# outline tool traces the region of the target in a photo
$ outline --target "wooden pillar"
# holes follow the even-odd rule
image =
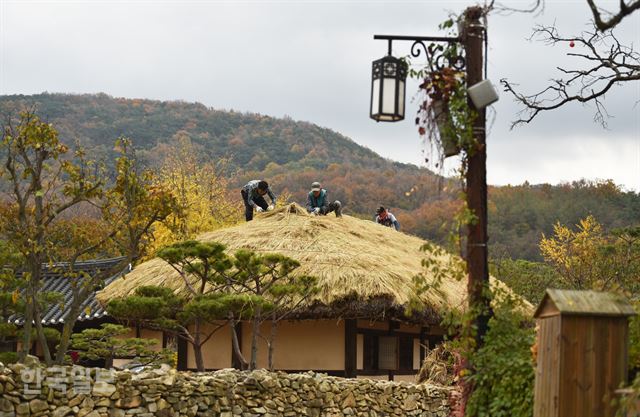
[[[486,121],[484,109],[476,109],[477,116],[473,124],[473,135],[477,146],[469,152],[466,179],[467,206],[477,220],[468,225],[467,246],[467,259],[469,307],[479,313],[474,321],[477,331],[476,337],[477,347],[481,346],[484,335],[488,328],[488,323],[492,313],[488,294],[489,282],[488,261],[487,204],[486,161],[487,156],[485,127]],[[483,9],[476,5],[465,10],[465,35],[464,44],[466,59],[467,86],[472,86],[483,79],[483,54],[484,28],[481,21]],[[475,109],[469,97],[468,104],[470,108]]]
[[[388,330],[389,335],[393,335],[394,333],[394,331],[398,330],[400,327],[400,323],[397,321],[389,320],[388,322],[389,328],[389,332]]]
[[[421,327],[419,339],[420,347],[420,352],[419,356],[420,360],[420,366],[422,366],[422,364],[426,356],[427,348],[426,344],[427,342],[426,335],[429,331],[429,327]],[[430,348],[431,350],[431,346],[427,346]]]
[[[354,378],[357,374],[357,319],[345,319],[345,377]]]
[[[177,364],[177,369],[180,371],[186,371],[188,362],[187,359],[188,352],[188,348],[187,341],[181,337],[177,337],[177,351],[178,355]]]
[[[399,328],[399,322],[390,320],[388,322],[388,336],[395,336],[395,345],[396,343],[395,352],[396,352],[395,356],[396,362],[394,368],[399,370],[400,352],[400,344],[399,337],[397,337],[395,333]],[[394,381],[394,370],[388,370],[388,381]]]

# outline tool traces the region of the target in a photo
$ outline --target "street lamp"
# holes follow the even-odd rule
[[[469,306],[476,314],[475,324],[477,329],[476,339],[479,346],[488,327],[488,322],[491,315],[490,300],[488,293],[489,285],[487,235],[487,209],[485,108],[481,105],[475,107],[469,96],[467,104],[474,109],[477,115],[473,123],[473,148],[467,149],[466,193],[467,205],[477,219],[468,225],[467,244],[467,258]],[[384,35],[375,35],[374,39],[388,41],[388,51],[391,56],[391,41],[412,41],[411,56],[418,57],[423,49],[432,70],[441,69],[446,65],[466,72],[466,81],[468,86],[474,86],[483,81],[483,47],[485,29],[480,19],[483,15],[483,8],[476,6],[465,9],[461,35],[457,37],[427,37]],[[384,90],[384,84],[376,83],[376,64],[390,57],[386,57],[381,60],[375,61],[373,75],[371,117],[377,120],[396,121],[404,119],[404,99],[404,82],[402,92],[398,89],[392,90],[394,95],[393,99],[386,96]],[[373,115],[386,115],[380,110],[384,103],[394,103],[394,110],[402,109],[401,116],[399,112],[389,114],[396,117],[380,118]],[[456,45],[464,46],[464,57],[450,51],[457,51]],[[485,83],[472,94],[484,96]],[[491,102],[494,98],[480,100],[486,103]],[[427,47],[424,42],[430,42],[432,46]],[[447,44],[447,49],[441,46]]]
[[[389,121],[391,122],[403,120],[405,112],[405,94],[406,88],[407,66],[406,62],[392,56],[389,49],[389,54],[382,58],[373,62],[372,67],[372,77],[371,98],[370,117],[377,121]]]

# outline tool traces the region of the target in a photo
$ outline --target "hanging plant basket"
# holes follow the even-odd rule
[[[461,148],[459,145],[459,139],[448,108],[442,100],[435,100],[431,102],[431,107],[434,114],[435,125],[437,128],[443,155],[445,158],[457,155],[461,152]]]
[[[467,94],[464,73],[453,68],[447,67],[428,73],[420,87],[424,92],[424,99],[419,111],[416,123],[419,127],[419,133],[438,146],[441,159],[460,154],[462,150],[466,150],[472,139],[470,122],[474,116],[467,103]]]

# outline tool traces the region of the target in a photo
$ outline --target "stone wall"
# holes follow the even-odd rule
[[[163,416],[219,416],[223,417],[302,416],[409,416],[444,417],[449,415],[448,398],[450,389],[431,385],[417,385],[401,382],[375,381],[367,379],[345,379],[313,373],[291,374],[262,371],[244,372],[230,369],[198,374],[164,368],[137,373],[128,371],[111,371],[94,368],[70,367],[42,368],[36,362],[28,366],[17,364],[0,367],[0,416],[35,416],[122,417],[133,415],[142,417]]]

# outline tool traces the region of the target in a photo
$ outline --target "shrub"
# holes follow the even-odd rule
[[[508,295],[499,295],[494,305],[495,315],[490,321],[489,329],[484,339],[484,345],[469,356],[469,363],[474,372],[467,379],[473,386],[473,392],[467,403],[466,414],[470,416],[481,417],[531,417],[533,413],[534,381],[535,375],[531,349],[535,340],[535,332],[532,321],[522,313],[515,298]]]
[[[18,361],[18,354],[15,352],[0,352],[0,363],[4,364],[8,364],[15,363]]]

